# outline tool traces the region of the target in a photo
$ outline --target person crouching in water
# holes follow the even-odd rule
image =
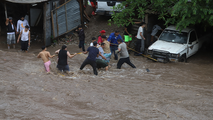
[[[25,29],[23,29],[19,35],[17,42],[18,44],[19,42],[20,36],[21,38],[21,50],[27,52],[28,48],[28,44],[30,47],[30,35],[29,26],[27,25],[26,24]]]
[[[51,61],[50,62],[49,58],[52,58],[56,55],[50,55],[50,52],[48,52],[46,47],[44,46],[43,45],[42,50],[37,56],[37,58],[42,58],[43,62],[44,62],[44,66],[47,73],[50,73],[50,69]]]
[[[120,53],[120,58],[117,64],[117,69],[121,69],[121,66],[124,64],[122,63],[127,63],[129,65],[133,68],[136,68],[130,61],[128,52],[127,47],[127,46],[124,42],[123,43],[121,39],[118,39],[117,41],[119,45],[118,48],[119,49],[115,52]]]
[[[67,61],[68,57],[71,58],[75,56],[76,55],[78,54],[76,53],[73,55],[70,54],[68,50],[67,52],[67,46],[65,45],[63,45],[61,51],[60,49],[55,52],[57,55],[58,53],[58,62],[57,66],[58,70],[62,72],[62,71],[65,72],[69,73],[70,71],[69,66]]]
[[[98,47],[99,51],[99,55],[100,54],[97,58],[96,56],[96,61],[97,67],[98,69],[105,68],[106,71],[108,71],[108,67],[109,69],[107,62],[106,63],[106,58],[104,56],[104,50],[103,50],[105,46],[105,43],[101,43],[101,45],[102,46]]]

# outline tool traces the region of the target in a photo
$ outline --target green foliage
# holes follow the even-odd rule
[[[136,19],[143,19],[147,13],[151,14],[154,13],[158,15],[158,19],[161,19],[165,21],[165,25],[172,24],[176,25],[178,29],[182,29],[194,24],[201,23],[205,26],[213,26],[213,0],[191,0],[191,2],[188,2],[188,0],[126,0],[116,7],[112,9],[118,10],[122,10],[122,12],[113,14],[112,17],[114,24],[119,25],[117,26],[122,26],[130,24],[135,24],[132,22]],[[125,8],[126,4],[127,5],[129,6]]]

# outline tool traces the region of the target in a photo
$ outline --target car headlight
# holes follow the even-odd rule
[[[147,50],[148,55],[149,54],[152,54],[153,52],[153,50]]]
[[[171,54],[171,57],[176,58],[180,57],[179,56],[179,54]]]

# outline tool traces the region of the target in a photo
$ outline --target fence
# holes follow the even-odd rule
[[[62,5],[51,11],[52,20],[53,36],[55,38],[71,31],[77,28],[77,26],[81,24],[81,8],[79,2],[76,0],[72,0],[68,1]]]

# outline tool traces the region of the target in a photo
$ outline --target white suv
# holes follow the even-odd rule
[[[107,15],[111,16],[113,13],[113,8],[115,5],[115,7],[120,4],[121,4],[122,1],[125,1],[123,0],[97,0],[97,6],[96,13],[99,15]],[[122,12],[120,11],[114,11],[117,12]]]

